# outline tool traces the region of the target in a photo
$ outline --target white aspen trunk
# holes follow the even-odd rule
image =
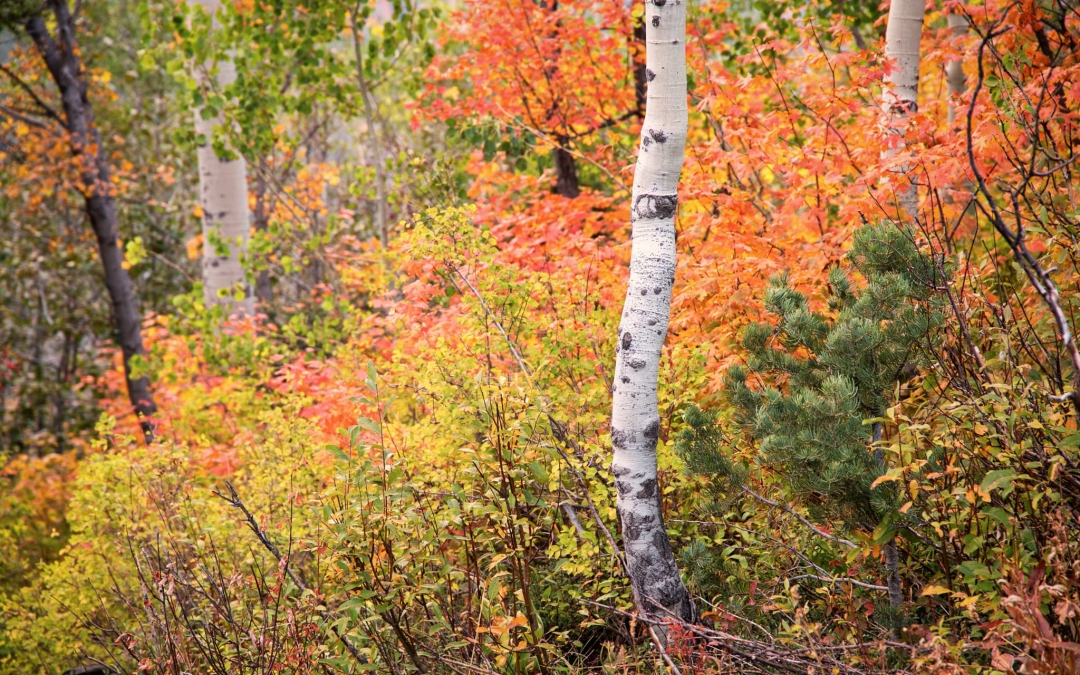
[[[885,78],[883,95],[885,112],[890,116],[893,125],[917,110],[917,103],[921,38],[925,9],[925,0],[892,0],[889,13],[886,32],[886,57],[893,63],[893,69]],[[901,216],[915,221],[918,216],[918,193],[915,179],[907,177],[907,167],[902,167],[895,172],[897,202],[900,206]],[[902,139],[899,146],[887,150],[884,154],[887,158],[905,150]]]
[[[953,128],[957,111],[956,98],[964,92],[966,87],[966,80],[961,59],[955,59],[946,63],[945,67],[949,98],[949,103],[947,112],[949,129]],[[954,11],[947,15],[948,26],[957,37],[964,35],[968,29],[968,22],[965,16]]]
[[[205,302],[208,307],[219,304],[225,306],[228,311],[248,315],[253,312],[254,302],[247,284],[242,259],[247,251],[250,230],[246,160],[238,154],[234,160],[218,157],[212,145],[214,127],[223,124],[221,115],[204,120],[200,108],[195,115],[195,131],[207,140],[198,149],[198,164],[200,181],[200,197],[203,214],[203,253],[202,260]],[[218,72],[216,82],[219,88],[224,88],[236,80],[236,71],[232,59],[217,62]],[[217,27],[216,13],[220,6],[220,0],[195,0],[212,16],[212,26]],[[235,296],[238,289],[242,289],[245,299],[237,301]]]
[[[918,86],[921,55],[920,45],[925,11],[925,0],[892,0],[886,28],[886,56],[893,68],[885,78],[883,96],[885,109],[895,133],[902,134],[899,123],[918,109]],[[917,178],[907,176],[910,166],[902,166],[895,170],[893,179],[896,183],[896,198],[900,209],[899,218],[915,222],[918,218],[918,195]],[[903,601],[899,570],[899,557],[894,537],[882,547],[888,576],[888,591],[891,608],[898,611]],[[898,146],[886,149],[882,156],[889,157],[906,150],[902,138]],[[882,425],[876,422],[873,428],[873,441],[876,446],[882,438]],[[877,446],[874,455],[881,467],[885,469],[884,452]],[[894,638],[899,638],[899,631],[893,631]]]
[[[680,576],[663,522],[658,482],[656,451],[660,427],[657,396],[659,362],[668,327],[672,287],[676,268],[675,218],[678,200],[677,189],[683,161],[688,121],[685,48],[686,0],[647,0],[645,12],[648,92],[631,203],[632,245],[629,283],[617,340],[612,399],[613,472],[617,491],[617,510],[621,521],[623,546],[635,599],[641,611],[660,619],[673,616],[688,622],[698,621],[697,611]]]
[[[362,42],[362,36],[357,15],[358,8],[354,8],[350,14],[350,24],[353,36],[356,73],[364,109],[364,114],[369,138],[367,150],[368,160],[375,172],[376,198],[375,229],[383,249],[387,248],[389,237],[389,210],[387,190],[387,178],[385,174],[385,159],[382,147],[383,136],[376,122],[378,111],[364,73]]]

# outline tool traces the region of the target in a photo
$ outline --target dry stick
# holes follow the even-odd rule
[[[561,506],[568,519],[579,536],[585,533],[584,529],[574,510],[574,506],[569,503],[564,502]]]
[[[809,661],[799,658],[799,654],[806,650],[789,650],[783,651],[763,642],[740,637],[703,626],[684,622],[671,615],[668,620],[702,637],[718,642],[721,650],[753,664],[762,664],[767,667],[783,670],[801,675],[807,672],[810,667],[821,667],[818,661]],[[603,608],[614,613],[641,620],[637,615],[594,601],[582,600],[588,604]],[[844,672],[856,675],[864,672],[849,667],[840,662],[831,659],[831,664],[836,672]],[[645,623],[660,623],[654,619],[645,618]],[[742,644],[746,650],[735,647],[736,643]],[[865,645],[851,646],[860,647]],[[753,652],[747,650],[757,650]]]
[[[827,533],[815,526],[805,518],[790,508],[777,502],[772,501],[756,493],[745,486],[742,486],[742,490],[749,495],[761,502],[784,511],[790,514],[818,535],[830,540],[844,545],[851,549],[857,549],[858,545],[851,541]]]
[[[225,481],[225,485],[229,492],[229,496],[224,495],[220,490],[214,490],[214,493],[230,505],[239,509],[245,517],[246,523],[266,549],[272,554],[279,563],[284,562],[284,568],[291,581],[303,592],[309,591],[307,586],[295,573],[284,559],[278,548],[261,529],[254,517],[242,501],[230,481]],[[339,628],[331,622],[328,612],[316,610],[320,618],[328,624],[335,635],[344,647],[357,662],[363,665],[368,664],[368,660],[349,642]],[[423,669],[418,666],[419,671],[423,673]]]
[[[794,578],[812,578],[829,583],[847,583],[872,590],[889,590],[888,587],[864,582],[848,577],[838,577],[830,575],[829,572],[816,564],[802,552],[779,539],[767,534],[725,522],[703,521],[677,519],[670,522],[674,522],[718,526],[738,530],[766,538],[787,550],[820,573],[827,576],[821,577],[810,575],[804,575]]]
[[[444,263],[458,275],[477,299],[489,319],[501,333],[518,365],[530,386],[538,392],[542,413],[547,416],[556,438],[576,449],[576,445],[569,437],[563,424],[555,419],[548,409],[547,400],[532,379],[532,372],[525,362],[516,345],[494,315],[478,291],[456,265],[447,261]],[[580,483],[594,519],[605,534],[624,572],[629,576],[627,565],[612,535],[599,516],[583,478],[570,464],[569,459],[561,449],[555,448],[567,463],[568,467]],[[675,666],[662,642],[651,624],[646,622],[650,637],[664,660],[676,675],[681,675],[681,671]],[[634,590],[634,600],[639,612],[643,617],[648,616],[641,601]]]

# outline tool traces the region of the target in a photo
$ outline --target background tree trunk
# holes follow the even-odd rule
[[[246,254],[250,228],[247,186],[247,161],[238,154],[232,159],[220,157],[213,147],[213,129],[224,121],[221,114],[205,120],[201,108],[195,112],[195,131],[206,140],[197,148],[200,183],[200,197],[203,214],[203,253],[202,260],[205,302],[208,307],[219,304],[225,306],[229,311],[247,315],[253,312],[254,301],[247,286],[242,257]],[[220,90],[236,80],[236,69],[231,59],[216,62],[218,70],[216,84]],[[212,26],[217,27],[216,14],[220,6],[220,0],[196,0],[212,16]],[[235,298],[237,288],[243,290],[244,298],[238,302]],[[200,84],[205,85],[204,77],[199,74]]]
[[[656,450],[660,428],[657,399],[659,359],[667,332],[676,262],[675,221],[678,199],[677,191],[688,125],[685,46],[686,3],[651,0],[646,4],[648,94],[632,196],[632,248],[629,284],[617,341],[611,430],[617,502],[627,565],[636,601],[641,611],[658,618],[673,616],[688,622],[696,622],[699,615],[678,571],[663,520],[657,476]]]
[[[558,138],[559,144],[553,151],[553,161],[555,165],[557,181],[556,186],[556,193],[565,197],[573,199],[581,195],[574,157],[567,148],[570,140],[563,138]]]
[[[112,192],[110,170],[88,98],[85,76],[75,42],[73,19],[66,0],[49,0],[46,6],[53,11],[57,24],[55,40],[49,33],[43,15],[39,14],[26,21],[25,28],[41,55],[61,95],[66,127],[74,154],[81,159],[80,183],[91,225],[94,231],[104,271],[105,284],[110,297],[117,342],[121,349],[129,398],[140,421],[147,444],[153,440],[153,427],[150,419],[156,411],[148,376],[132,377],[133,358],[146,354],[141,333],[142,318],[133,284],[124,264],[124,253],[119,245],[116,206]]]
[[[890,117],[896,133],[901,136],[898,144],[886,150],[884,154],[887,158],[905,150],[902,136],[901,121],[917,110],[917,100],[920,58],[920,46],[925,8],[924,0],[893,0],[889,12],[886,31],[886,56],[893,64],[893,69],[885,78],[883,95],[885,111]],[[902,218],[918,219],[918,201],[917,180],[907,176],[907,165],[893,171],[897,185],[896,196]]]
[[[644,58],[635,59],[633,65],[635,88],[636,113],[639,119],[643,119],[646,111],[647,91],[648,86],[647,67]],[[644,52],[646,48],[646,34],[647,30],[644,15],[639,21],[631,15],[631,21],[634,22],[633,33],[634,44]]]
[[[253,216],[253,227],[255,231],[264,233],[268,230],[270,217],[270,197],[265,177],[261,170],[256,180],[255,206]],[[269,269],[261,269],[256,276],[255,291],[255,299],[259,306],[262,313],[269,314],[273,298]],[[267,170],[264,165],[263,171]]]
[[[378,109],[364,72],[362,41],[362,33],[358,20],[359,4],[350,11],[350,24],[352,32],[357,80],[361,95],[368,136],[367,156],[369,164],[373,167],[375,174],[376,198],[375,229],[380,242],[384,248],[388,245],[390,224],[389,206],[387,191],[386,160],[383,148],[383,135],[377,123]]]
[[[953,129],[957,110],[955,99],[964,92],[966,85],[966,80],[961,59],[955,59],[947,62],[945,68],[949,97],[949,102],[947,111],[949,128]],[[957,37],[964,35],[968,29],[968,22],[965,16],[954,11],[947,14],[947,22],[949,27]]]

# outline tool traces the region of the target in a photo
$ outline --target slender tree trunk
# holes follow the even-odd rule
[[[631,13],[631,21],[635,22],[633,30],[633,40],[636,47],[641,50],[638,57],[633,59],[633,69],[634,75],[636,111],[639,119],[643,119],[645,114],[648,82],[647,71],[644,55],[646,48],[646,34],[647,30],[644,16],[637,20]]]
[[[223,125],[223,117],[219,115],[204,120],[202,108],[195,112],[195,131],[205,139],[197,151],[200,182],[200,196],[203,213],[203,268],[204,296],[207,307],[222,304],[228,311],[248,315],[253,312],[254,302],[247,285],[242,259],[247,252],[250,227],[247,185],[247,161],[238,154],[231,158],[219,156],[214,147],[213,138],[214,127]],[[216,84],[221,90],[236,80],[236,71],[232,59],[216,62],[218,70]],[[220,0],[196,0],[211,15],[213,28],[217,26],[216,14],[220,6]],[[243,300],[236,300],[237,290],[243,292]]]
[[[663,522],[658,482],[656,450],[660,428],[657,398],[659,360],[667,332],[676,264],[675,221],[678,199],[677,191],[683,158],[688,123],[685,46],[686,2],[651,0],[646,4],[647,38],[647,66],[651,75],[631,203],[632,243],[629,284],[617,340],[611,431],[617,504],[628,571],[640,611],[659,618],[673,616],[688,622],[697,622],[698,612],[680,576]]]
[[[254,221],[253,226],[255,231],[265,233],[268,228],[270,215],[268,207],[268,191],[265,177],[260,173],[256,180],[255,208],[253,213]],[[273,297],[269,270],[261,269],[256,276],[255,293],[255,299],[263,313],[268,313]]]
[[[901,136],[897,143],[885,151],[886,158],[905,151],[901,127],[902,120],[916,111],[920,60],[920,46],[925,8],[924,0],[892,0],[886,30],[886,56],[893,64],[893,69],[885,78],[883,96],[885,110],[890,117],[894,132]],[[918,217],[918,200],[917,179],[909,178],[907,174],[910,167],[902,166],[894,171],[894,179],[897,183],[896,195],[902,216],[915,221]]]
[[[553,160],[555,165],[557,180],[555,193],[571,199],[580,196],[580,188],[574,158],[567,148],[569,140],[565,138],[558,138],[559,145],[553,151]]]
[[[902,589],[900,580],[898,551],[894,537],[883,546],[883,553],[887,574],[887,583],[890,606],[897,611],[903,603]],[[879,445],[883,435],[883,426],[881,422],[875,422],[872,426],[872,439],[874,446],[874,459],[883,473],[886,469],[883,450]]]
[[[74,154],[80,159],[80,181],[87,211],[97,242],[99,256],[102,262],[106,287],[110,296],[116,339],[122,353],[129,398],[139,418],[147,444],[153,440],[153,427],[150,419],[156,411],[148,376],[132,377],[133,359],[146,354],[141,333],[141,316],[134,286],[124,264],[124,254],[119,245],[116,208],[110,178],[110,170],[88,98],[85,76],[76,48],[73,20],[66,0],[49,0],[46,6],[53,11],[57,24],[55,40],[49,33],[44,17],[40,14],[27,21],[24,27],[39,51],[61,95],[67,129]]]
[[[376,209],[375,228],[381,244],[384,248],[388,245],[389,235],[389,210],[387,188],[386,163],[382,148],[382,137],[377,124],[378,112],[364,72],[363,61],[362,38],[358,21],[359,4],[351,11],[350,18],[356,64],[356,74],[364,109],[365,120],[369,137],[367,150],[368,162],[374,167],[376,188]]]
[[[953,129],[957,111],[956,98],[965,92],[966,80],[961,59],[954,59],[946,63],[945,67],[949,98],[947,113],[949,129]],[[948,26],[957,37],[962,36],[967,32],[968,28],[967,18],[963,15],[954,11],[947,15]]]

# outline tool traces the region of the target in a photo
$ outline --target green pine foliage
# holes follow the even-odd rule
[[[857,231],[847,261],[866,283],[857,285],[845,270],[835,268],[829,277],[828,311],[814,311],[807,296],[791,287],[784,274],[772,279],[763,302],[777,322],[749,325],[742,337],[747,356],[746,366],[731,367],[726,376],[726,390],[736,424],[759,443],[759,462],[781,474],[793,498],[806,507],[815,520],[842,524],[846,530],[865,530],[893,520],[898,498],[893,483],[870,487],[886,470],[881,454],[873,449],[874,420],[883,416],[900,384],[919,368],[945,322],[941,290],[950,271],[942,259],[919,250],[914,232],[886,223],[866,226]],[[722,455],[717,414],[691,407],[684,418],[687,424],[678,446],[690,472],[721,479],[719,484],[740,487],[747,471]]]

